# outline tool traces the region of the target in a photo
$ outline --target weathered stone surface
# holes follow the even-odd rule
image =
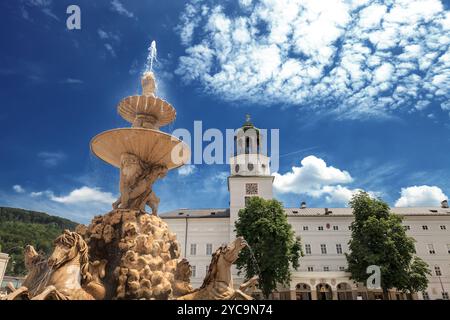
[[[116,209],[101,217],[95,217],[90,225],[86,228],[79,228],[89,245],[91,260],[107,260],[105,277],[103,281],[106,290],[105,299],[169,299],[173,297],[173,290],[172,286],[176,283],[175,274],[180,253],[180,247],[174,234],[170,232],[166,223],[158,217],[138,210],[130,210]]]

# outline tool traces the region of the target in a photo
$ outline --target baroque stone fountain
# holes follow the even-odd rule
[[[177,113],[170,104],[156,96],[156,82],[153,72],[147,71],[142,76],[142,94],[124,98],[118,105],[118,113],[127,121],[131,123],[131,127],[114,129],[101,133],[93,138],[90,145],[94,155],[120,169],[120,197],[113,205],[113,210],[106,214],[94,217],[89,226],[79,225],[74,232],[67,230],[55,240],[55,249],[49,258],[39,255],[32,246],[26,246],[25,261],[29,272],[22,288],[15,288],[11,285],[7,300],[26,299],[44,300],[49,299],[68,300],[91,299],[252,299],[244,291],[254,286],[257,279],[252,279],[238,289],[234,289],[230,270],[239,253],[247,245],[242,237],[218,248],[212,257],[208,272],[201,287],[194,290],[190,284],[191,269],[188,261],[180,258],[180,246],[174,233],[170,232],[167,224],[157,215],[159,200],[153,189],[154,183],[165,176],[167,171],[182,166],[190,159],[190,151],[187,145],[175,137],[159,130],[163,126],[173,122]],[[151,215],[145,211],[147,204],[151,209]]]

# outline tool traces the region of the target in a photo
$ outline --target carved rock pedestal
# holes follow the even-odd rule
[[[169,231],[167,224],[160,218],[141,211],[133,210],[116,209],[105,215],[95,217],[88,227],[83,226],[78,228],[77,232],[83,235],[89,246],[89,254],[91,260],[107,259],[106,276],[103,281],[106,291],[105,299],[171,299],[173,295],[173,289],[178,259],[180,255],[180,248],[175,235]]]

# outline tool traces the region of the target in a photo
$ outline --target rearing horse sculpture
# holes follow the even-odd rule
[[[52,254],[48,260],[48,265],[52,271],[44,289],[41,293],[31,299],[34,300],[47,300],[51,299],[60,300],[95,300],[94,293],[81,284],[88,284],[92,281],[92,276],[89,271],[88,246],[81,236],[75,232],[65,230],[62,235],[55,240],[55,248]]]
[[[248,283],[241,285],[240,289],[234,289],[231,271],[232,264],[237,260],[239,252],[247,245],[243,237],[239,237],[228,245],[223,245],[214,253],[206,276],[201,287],[195,290],[192,293],[176,298],[180,300],[236,300],[240,299],[247,300],[254,300],[251,296],[245,294],[241,288],[248,288],[250,282],[254,283],[258,278],[251,278]]]

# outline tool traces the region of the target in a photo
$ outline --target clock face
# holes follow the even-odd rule
[[[236,164],[235,167],[235,172],[238,173],[240,168],[238,164]]]
[[[257,183],[248,183],[245,185],[246,189],[246,194],[249,195],[257,195],[258,193],[258,187]]]
[[[249,171],[252,171],[254,169],[254,165],[251,163],[250,162],[247,166]]]

